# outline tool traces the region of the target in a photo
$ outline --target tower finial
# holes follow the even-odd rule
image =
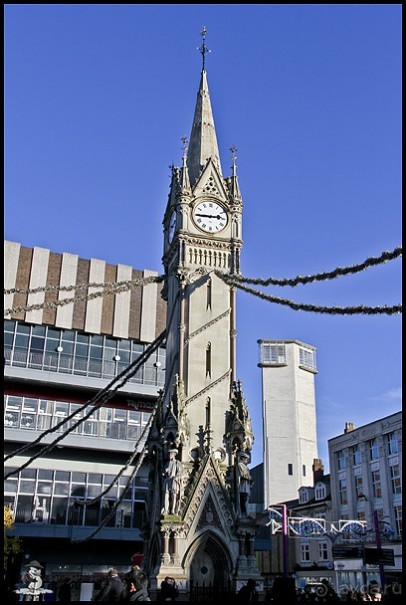
[[[232,175],[235,176],[236,174],[236,162],[237,156],[234,154],[238,151],[237,149],[233,144],[230,148],[230,150],[232,153],[231,159],[232,161],[232,167],[231,165],[232,171]]]
[[[205,26],[203,26],[203,28],[201,32],[200,31],[203,41],[202,46],[197,48],[197,50],[199,50],[202,55],[202,71],[205,71],[205,58],[206,54],[210,53],[212,51],[206,47],[206,33],[207,31]]]
[[[182,146],[183,151],[183,155],[182,157],[185,163],[187,155],[187,152],[188,140],[185,134],[181,139],[183,143],[183,148]]]

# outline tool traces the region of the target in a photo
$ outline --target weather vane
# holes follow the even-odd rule
[[[197,48],[200,52],[202,54],[203,62],[202,66],[202,70],[205,71],[205,58],[206,54],[210,53],[211,51],[212,50],[208,49],[205,42],[206,40],[205,35],[206,37],[206,31],[207,31],[205,26],[204,25],[201,34],[203,41],[202,46]]]
[[[183,152],[183,158],[185,158],[187,154],[187,150],[188,140],[186,136],[187,135],[183,135],[183,137],[181,139],[183,143],[183,148],[182,146]]]
[[[234,154],[238,151],[237,148],[233,145],[229,148],[232,154],[231,158],[232,162],[232,166],[231,167],[233,171],[233,175],[235,175],[236,171],[236,162],[237,156]]]

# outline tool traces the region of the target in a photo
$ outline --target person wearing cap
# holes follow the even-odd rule
[[[93,600],[96,601],[109,601],[113,602],[120,601],[123,591],[123,583],[118,574],[118,570],[111,568],[108,572],[108,576],[107,581],[102,587]]]
[[[123,601],[150,601],[148,593],[148,578],[146,574],[139,565],[133,562],[137,560],[134,555],[132,558],[132,565],[130,571],[124,575],[124,580]]]

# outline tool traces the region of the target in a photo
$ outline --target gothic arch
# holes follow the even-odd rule
[[[207,587],[210,584],[219,588],[225,586],[232,574],[233,568],[231,555],[223,539],[218,536],[213,530],[206,530],[199,534],[192,543],[186,553],[182,565],[184,568],[189,570],[189,580],[191,585],[201,585],[205,583]]]

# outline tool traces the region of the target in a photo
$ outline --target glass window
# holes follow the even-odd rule
[[[42,352],[44,349],[45,339],[40,337],[32,337],[31,342],[31,351],[35,351]]]
[[[342,470],[345,469],[345,458],[344,451],[342,450],[338,452],[337,453],[337,462],[338,470]]]
[[[92,345],[96,345],[102,347],[103,345],[103,336],[97,335],[92,335],[91,340]]]
[[[96,484],[97,485],[101,485],[102,483],[102,475],[98,473],[89,473],[88,476],[88,483]]]
[[[86,483],[86,474],[82,472],[72,472],[72,482]]]
[[[307,349],[301,348],[299,350],[299,356],[300,362],[299,360],[300,365],[304,367],[312,370],[316,370],[317,369],[316,364],[316,351]]]
[[[4,330],[10,332],[14,332],[15,326],[15,321],[11,320],[4,320]]]
[[[68,499],[66,498],[62,498],[54,497],[52,503],[51,513],[50,518],[50,524],[56,524],[65,525],[66,521],[66,515],[67,511]]]
[[[347,498],[347,494],[346,479],[343,479],[339,480],[339,491],[340,503],[345,506],[348,502]]]
[[[65,495],[65,496],[69,495],[69,484],[67,483],[56,483],[54,486],[54,493],[57,495]]]
[[[397,433],[393,432],[386,435],[387,442],[388,446],[388,451],[389,455],[397,454],[399,453],[398,442],[398,438]]]
[[[19,323],[17,325],[17,334],[22,335],[22,334],[29,335],[30,333],[30,326]]]
[[[375,460],[379,459],[379,451],[377,439],[376,438],[370,441],[369,440],[370,460]]]
[[[34,479],[36,478],[36,469],[31,468],[27,468],[22,470],[20,475],[22,479],[23,478],[27,478]]]
[[[20,480],[19,492],[29,494],[34,494],[35,490],[35,482],[32,480]]]
[[[402,536],[402,507],[403,506],[399,505],[394,507],[394,511],[395,521],[397,533],[401,538]]]
[[[304,545],[303,542],[300,546],[301,562],[309,562],[310,560],[310,548],[309,544],[305,543]]]
[[[73,342],[75,338],[75,332],[73,331],[63,331],[62,334],[62,338],[64,342],[69,341]]]
[[[55,471],[55,480],[58,481],[64,481],[69,482],[70,478],[70,472],[64,471],[57,471],[59,470]]]
[[[32,335],[34,336],[38,336],[45,337],[46,327],[42,325],[32,326]]]
[[[382,496],[380,472],[379,470],[376,470],[372,471],[372,480],[373,494],[375,498],[381,498]]]
[[[288,475],[293,475],[293,464],[289,463],[288,466]]]
[[[23,495],[19,494],[18,496],[15,517],[15,523],[28,523],[32,521],[33,503],[34,497],[31,495]]]
[[[39,469],[38,472],[38,479],[41,480],[47,480],[52,481],[54,472],[53,470]]]
[[[92,526],[96,526],[99,524],[100,510],[100,505],[98,502],[92,505],[86,505],[85,510],[85,525]]]
[[[361,499],[364,495],[363,490],[363,483],[362,476],[356,476],[354,477],[355,483],[355,491],[356,497],[357,499]]]
[[[12,333],[6,332],[4,333],[4,337],[3,344],[4,342],[4,347],[8,348],[12,348],[13,339],[14,337]]]
[[[353,465],[358,466],[356,465],[360,465],[362,461],[361,452],[359,444],[358,444],[354,446],[353,447]]]
[[[328,546],[326,542],[319,542],[318,545],[318,559],[321,561],[326,561],[328,558]]]
[[[286,364],[286,352],[285,345],[281,344],[280,345],[276,344],[265,343],[261,343],[261,363],[278,364]]]
[[[392,491],[393,494],[401,494],[402,492],[401,480],[400,473],[400,469],[399,464],[395,464],[395,465],[390,466],[390,472]]]

